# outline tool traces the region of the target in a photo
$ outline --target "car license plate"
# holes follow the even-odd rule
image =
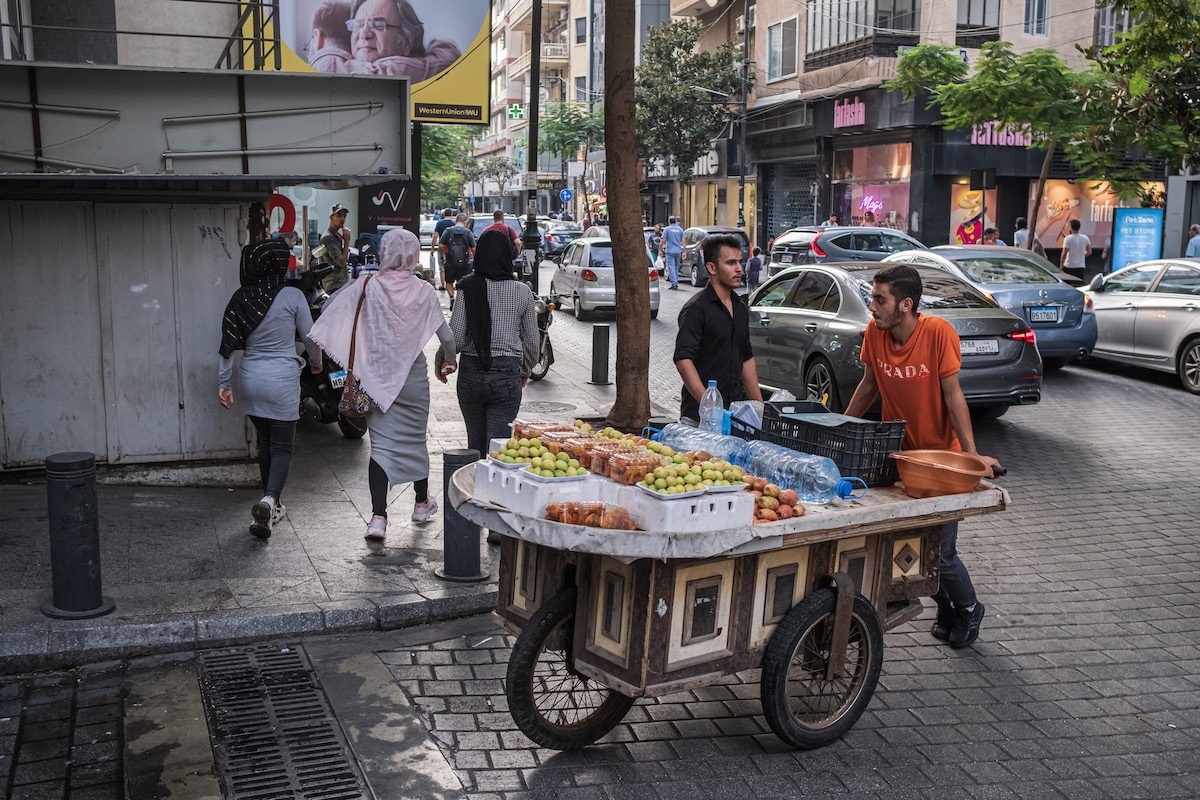
[[[781,263],[790,264],[793,260],[793,253],[782,253],[780,257]]]
[[[996,354],[999,352],[999,343],[994,339],[970,339],[968,340],[960,340],[960,354],[965,355],[973,355]]]
[[[335,389],[339,389],[344,387],[346,380],[346,370],[339,370],[329,374],[330,386]]]
[[[1058,308],[1051,306],[1036,306],[1027,308],[1030,322],[1049,322],[1054,323],[1058,321]]]

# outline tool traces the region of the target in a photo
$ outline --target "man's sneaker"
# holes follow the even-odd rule
[[[955,621],[950,631],[948,640],[951,647],[956,649],[968,646],[977,640],[981,622],[985,614],[984,604],[977,601],[973,610],[970,611],[955,609]]]
[[[259,539],[267,539],[271,536],[273,516],[277,505],[273,497],[266,495],[252,506],[252,513],[253,521],[250,527],[250,533]]]
[[[935,621],[930,631],[931,635],[936,639],[940,641],[947,641],[950,636],[950,632],[955,620],[955,611],[953,606],[944,606],[939,603]]]
[[[370,541],[383,541],[386,537],[387,517],[373,516],[369,524],[366,532],[364,538]]]
[[[279,523],[287,513],[285,506],[280,502],[276,501],[274,510],[271,516],[271,522],[272,526]]]
[[[432,517],[438,510],[438,506],[434,498],[431,496],[424,502],[415,504],[411,519],[413,523],[421,524],[429,522]]]

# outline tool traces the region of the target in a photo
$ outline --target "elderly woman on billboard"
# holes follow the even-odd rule
[[[424,26],[407,0],[354,0],[353,4],[339,0],[329,0],[314,13],[312,42],[314,50],[309,62],[319,71],[330,73],[382,75],[407,78],[416,84],[434,76],[458,59],[462,52],[453,42],[439,39],[424,43]]]

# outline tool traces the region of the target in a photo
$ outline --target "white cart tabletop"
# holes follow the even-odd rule
[[[748,553],[945,523],[976,515],[1002,511],[1010,501],[1007,491],[985,480],[974,492],[919,499],[907,497],[899,486],[871,488],[861,500],[838,500],[825,506],[809,505],[804,516],[763,524],[748,524],[716,531],[618,531],[560,523],[523,515],[474,497],[475,469],[474,464],[458,469],[451,478],[448,500],[460,514],[472,522],[501,534],[561,550],[606,555],[626,561],[641,558],[689,559]]]

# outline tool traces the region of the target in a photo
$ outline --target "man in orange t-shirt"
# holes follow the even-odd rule
[[[881,270],[875,275],[870,304],[872,319],[867,325],[860,357],[865,367],[864,375],[847,408],[846,415],[862,417],[878,397],[882,397],[882,415],[885,420],[902,419],[906,421],[905,449],[953,449],[975,454],[994,468],[1001,466],[997,460],[977,453],[969,413],[958,379],[961,362],[959,338],[951,324],[942,318],[921,315],[917,310],[922,293],[920,273],[908,265],[896,264]],[[955,648],[965,647],[977,639],[985,605],[977,601],[970,575],[957,553],[957,523],[948,523],[941,528],[940,589],[934,597],[939,610],[931,634]]]

